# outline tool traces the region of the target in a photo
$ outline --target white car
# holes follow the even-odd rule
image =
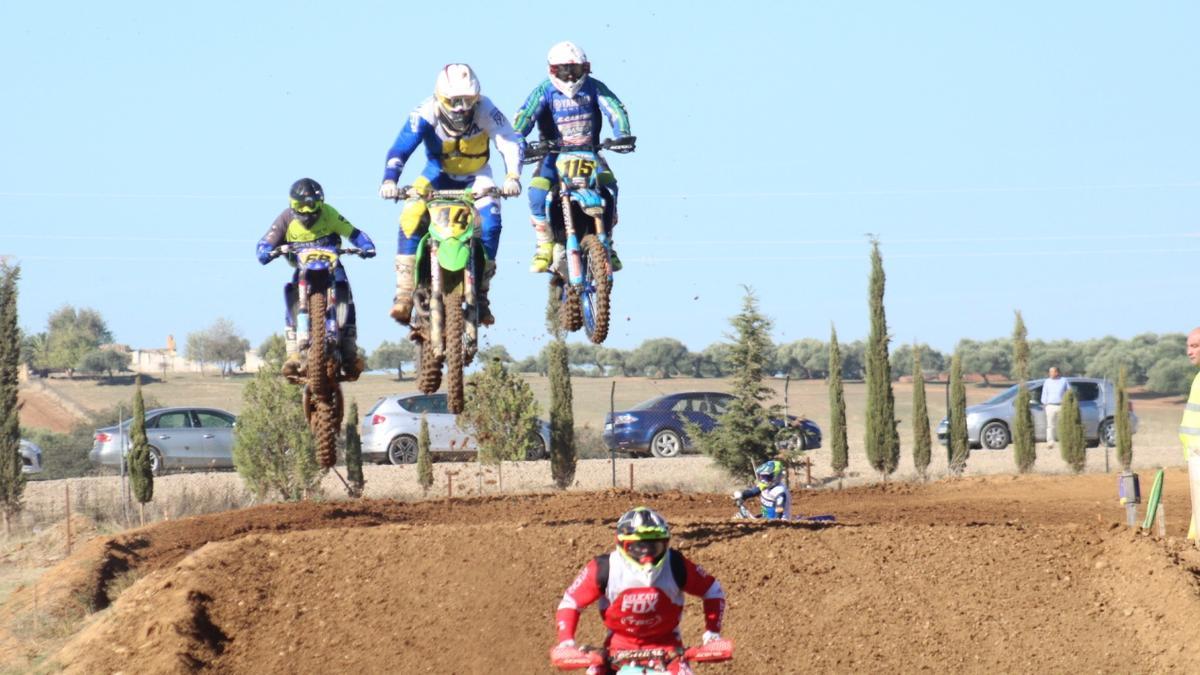
[[[433,459],[473,459],[478,448],[471,432],[458,428],[456,415],[449,412],[445,393],[385,395],[361,419],[362,461],[408,464],[416,463],[419,432],[422,414],[427,416],[430,439],[430,449]],[[539,435],[533,438],[525,459],[543,459],[548,457],[549,439],[549,423],[539,420]]]
[[[22,473],[29,474],[40,473],[42,470],[42,451],[39,446],[27,440],[21,439],[19,443],[20,454],[22,461]]]

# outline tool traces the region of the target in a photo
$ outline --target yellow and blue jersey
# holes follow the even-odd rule
[[[424,147],[428,163],[421,175],[433,182],[441,172],[453,177],[468,176],[484,170],[490,157],[489,143],[493,141],[503,160],[508,174],[519,175],[524,139],[516,134],[508,120],[486,96],[481,96],[471,124],[461,136],[449,136],[437,121],[437,101],[433,96],[425,100],[411,114],[387,155],[384,180],[397,182],[408,160],[418,147]]]

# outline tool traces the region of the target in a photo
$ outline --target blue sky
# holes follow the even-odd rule
[[[960,339],[1006,336],[1020,308],[1034,340],[1187,331],[1200,316],[1179,311],[1191,298],[1187,269],[1200,251],[1200,97],[1196,85],[1200,5],[1189,2],[853,2],[740,3],[720,11],[682,2],[541,5],[543,15],[519,5],[463,2],[442,9],[450,28],[437,28],[429,9],[399,3],[219,2],[7,3],[0,7],[5,90],[0,135],[1,252],[22,264],[21,324],[28,331],[43,331],[47,315],[63,303],[100,309],[119,342],[155,348],[228,316],[254,345],[281,328],[285,264],[257,265],[253,245],[282,208],[292,180],[309,175],[323,183],[330,202],[377,241],[383,256],[346,262],[359,308],[360,343],[368,349],[404,335],[389,318],[398,207],[376,197],[385,155],[408,112],[431,92],[436,72],[446,62],[470,62],[489,96],[510,115],[545,74],[545,52],[556,40],[571,39],[588,51],[594,73],[625,101],[639,145],[637,153],[610,157],[623,189],[616,243],[627,268],[617,278],[611,346],[630,349],[648,338],[674,335],[695,351],[724,338],[745,284],[754,288],[780,342],[827,336],[832,321],[845,341],[867,333],[868,232],[880,238],[888,278],[886,306],[893,339],[949,349]],[[542,348],[545,277],[526,272],[534,243],[524,195],[508,202],[492,303],[499,322],[484,338],[521,358]],[[414,178],[422,160],[414,160],[404,178]]]

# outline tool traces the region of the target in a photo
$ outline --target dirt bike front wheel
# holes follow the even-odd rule
[[[584,264],[584,282],[580,297],[581,303],[580,307],[582,323],[589,340],[595,344],[602,344],[607,336],[609,328],[611,284],[608,274],[609,265],[607,248],[595,235],[586,235],[581,242],[581,252]]]
[[[316,457],[321,468],[331,468],[336,460],[336,441],[341,419],[334,416],[341,411],[337,399],[337,364],[326,344],[327,295],[323,292],[317,292],[309,296],[310,337],[307,372],[309,400],[312,411],[309,421],[316,443]]]

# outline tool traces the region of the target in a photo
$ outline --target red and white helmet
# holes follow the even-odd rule
[[[472,70],[467,64],[448,64],[440,71],[435,84],[435,95],[438,101],[438,114],[440,122],[446,130],[455,134],[462,134],[467,130],[474,116],[474,112],[480,97],[480,83]]]
[[[555,44],[548,52],[549,78],[555,88],[567,97],[574,97],[582,86],[590,72],[590,64],[583,50],[571,42],[566,41]]]

